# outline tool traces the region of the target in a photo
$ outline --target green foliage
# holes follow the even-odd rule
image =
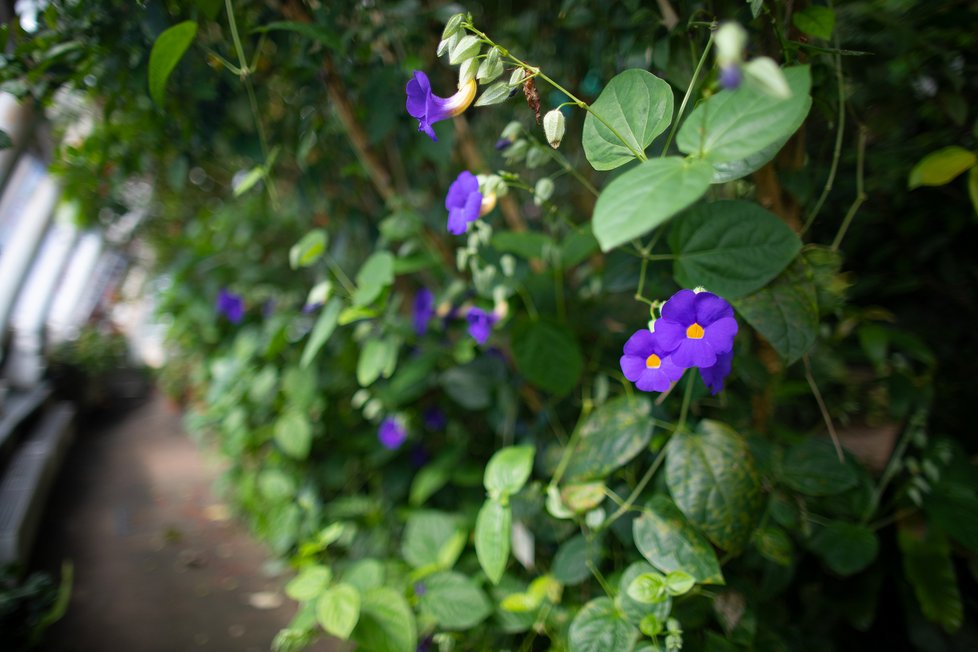
[[[156,104],[163,105],[165,88],[170,75],[193,41],[197,33],[198,27],[197,23],[193,21],[184,21],[165,30],[159,35],[154,43],[149,57],[148,80],[150,94]]]

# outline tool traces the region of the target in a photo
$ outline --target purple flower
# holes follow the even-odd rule
[[[430,82],[426,74],[420,71],[414,71],[414,77],[406,84],[406,108],[409,114],[418,120],[418,131],[426,133],[432,140],[437,141],[435,133],[431,125],[438,121],[459,115],[466,110],[473,100],[477,89],[477,84],[474,79],[467,82],[451,97],[443,98],[432,93]]]
[[[643,391],[665,391],[682,376],[685,369],[676,365],[660,344],[656,333],[643,329],[634,333],[625,344],[623,354],[620,359],[620,365],[623,373],[628,380],[636,383],[636,387]]]
[[[673,295],[661,308],[661,318],[655,321],[654,328],[658,343],[676,365],[686,368],[692,367],[707,368],[716,364],[718,356],[732,351],[734,337],[739,329],[732,308],[727,301],[716,295],[705,291],[697,292],[685,288]]]
[[[413,308],[413,323],[414,329],[418,337],[422,336],[426,333],[429,322],[435,313],[434,298],[432,292],[426,288],[422,288],[416,293]]]
[[[720,67],[719,82],[724,89],[731,90],[735,90],[740,86],[742,79],[742,75],[740,67],[735,64]]]
[[[321,308],[324,304],[320,302],[305,303],[301,311],[305,314],[311,314],[315,312]]]
[[[243,318],[245,306],[242,297],[227,291],[223,287],[219,292],[215,308],[218,313],[224,315],[231,323],[238,324]]]
[[[434,431],[442,431],[447,425],[447,419],[443,411],[437,407],[428,407],[422,414],[422,420],[426,429]]]
[[[733,351],[719,354],[716,362],[712,367],[702,368],[699,371],[704,382],[710,390],[713,396],[723,390],[725,380],[732,368]]]
[[[449,232],[455,235],[460,235],[465,232],[468,224],[478,219],[480,215],[483,197],[479,190],[479,184],[475,175],[468,171],[462,171],[450,186],[445,201],[445,206],[449,213],[447,228]]]
[[[512,145],[513,141],[507,138],[502,138],[497,140],[495,144],[495,149],[498,151],[502,151],[506,149]]]
[[[407,432],[404,426],[394,417],[387,417],[382,422],[378,430],[378,438],[381,444],[386,448],[390,450],[395,450],[399,448],[407,438]]]
[[[490,314],[479,308],[472,307],[467,314],[468,329],[468,333],[475,339],[478,344],[484,344],[491,333],[493,326],[497,319],[494,315]]]

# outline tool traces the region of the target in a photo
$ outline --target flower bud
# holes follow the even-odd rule
[[[462,62],[459,69],[459,79],[458,88],[461,88],[468,82],[475,79],[479,68],[479,58],[472,58]]]
[[[550,199],[554,191],[554,182],[548,177],[544,177],[537,181],[534,190],[534,204],[538,206]]]
[[[442,41],[453,36],[462,29],[461,24],[464,18],[464,13],[457,13],[448,20],[442,34]]]
[[[501,133],[501,138],[511,141],[516,141],[519,137],[523,128],[519,121],[510,121]]]
[[[747,32],[737,22],[726,22],[715,33],[714,40],[716,47],[716,61],[722,68],[742,61],[743,52],[747,41]]]
[[[555,149],[559,148],[566,129],[564,114],[558,109],[547,112],[543,119],[543,126],[546,138],[549,144]]]
[[[482,44],[474,35],[466,35],[461,39],[450,49],[449,60],[451,64],[456,65],[468,60],[478,57],[481,50]]]

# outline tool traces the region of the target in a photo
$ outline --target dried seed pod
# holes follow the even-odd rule
[[[540,125],[541,117],[541,112],[540,95],[535,85],[533,77],[529,77],[524,81],[523,90],[525,96],[529,107],[535,112],[536,122]]]

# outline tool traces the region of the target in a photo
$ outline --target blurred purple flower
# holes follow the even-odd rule
[[[428,289],[423,287],[416,293],[413,308],[413,323],[414,329],[418,337],[422,336],[426,333],[429,323],[435,312],[434,299],[432,292]]]
[[[643,391],[655,391],[662,392],[668,390],[674,381],[679,380],[685,369],[676,365],[659,343],[655,333],[643,328],[634,333],[626,343],[620,361],[620,366],[625,377],[636,384],[637,388]]]
[[[386,448],[390,450],[395,450],[399,448],[407,438],[407,431],[399,421],[393,417],[387,417],[382,422],[378,430],[378,438],[381,444]]]
[[[704,382],[710,390],[713,396],[723,390],[725,380],[732,368],[733,351],[719,354],[716,362],[713,366],[699,369],[699,372]]]
[[[735,90],[740,86],[742,79],[742,73],[739,65],[731,64],[720,68],[719,77],[719,83],[724,89],[731,90]]]
[[[450,186],[445,201],[445,206],[449,213],[447,225],[447,230],[454,235],[460,235],[465,233],[468,223],[478,220],[481,210],[483,197],[479,190],[479,184],[475,175],[468,171],[462,171]]]
[[[303,306],[302,311],[305,314],[310,314],[315,312],[321,308],[324,304],[320,302],[316,302],[312,303],[308,303]]]
[[[429,79],[423,71],[414,71],[413,78],[406,84],[406,108],[409,114],[418,120],[418,131],[426,133],[432,140],[437,141],[435,133],[431,125],[438,121],[459,115],[466,110],[473,100],[477,89],[477,84],[474,79],[467,82],[451,97],[443,98],[433,94]]]
[[[478,344],[484,344],[491,334],[492,328],[497,319],[494,315],[479,308],[474,307],[469,310],[467,315],[468,329],[468,333],[475,339]]]
[[[495,146],[496,151],[502,151],[506,149],[512,145],[513,141],[509,139],[505,138],[501,138],[496,141]]]
[[[237,324],[243,319],[245,307],[243,298],[222,288],[219,292],[215,308],[218,313],[223,315],[232,323]]]
[[[442,431],[447,425],[447,419],[443,411],[437,407],[428,407],[422,414],[422,420],[426,429],[434,431]]]
[[[654,323],[656,341],[677,366],[687,368],[691,367],[708,368],[715,364],[719,355],[730,352],[733,347],[733,341],[738,329],[733,310],[729,303],[721,297],[706,291],[696,292],[685,289],[674,294],[661,308],[661,318]]]

